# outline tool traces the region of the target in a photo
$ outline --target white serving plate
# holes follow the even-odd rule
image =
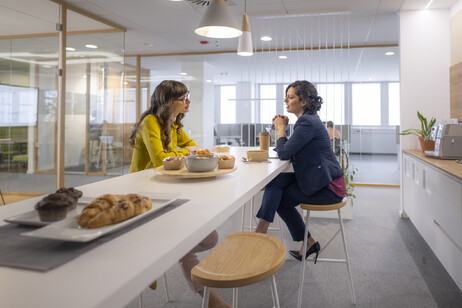
[[[101,236],[120,229],[128,225],[132,224],[146,216],[152,214],[168,205],[179,198],[179,194],[159,193],[140,192],[139,194],[151,197],[152,203],[152,207],[149,211],[116,224],[92,229],[83,228],[78,226],[77,219],[83,207],[81,207],[75,211],[75,215],[69,216],[72,212],[68,212],[68,217],[63,220],[51,223],[42,228],[27,232],[21,233],[21,235],[40,238],[54,239],[63,241],[82,242],[87,242],[95,239]],[[91,198],[92,201],[95,198]]]
[[[17,224],[31,226],[45,226],[55,222],[41,221],[39,216],[37,210],[32,210],[27,212],[4,219],[5,222]],[[66,217],[74,216],[81,212],[85,206],[95,199],[94,197],[86,197],[82,196],[78,201],[77,205],[75,209],[71,211],[69,211]]]

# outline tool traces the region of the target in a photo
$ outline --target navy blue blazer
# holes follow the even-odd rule
[[[305,195],[309,196],[327,186],[331,181],[342,176],[343,172],[334,154],[327,130],[317,114],[313,115],[303,114],[295,123],[293,132],[290,138],[282,137],[278,139],[275,150],[281,160],[286,160],[291,159],[299,188]]]

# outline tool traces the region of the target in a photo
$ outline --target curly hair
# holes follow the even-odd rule
[[[321,108],[322,102],[323,104],[323,99],[319,96],[315,86],[311,83],[305,80],[300,80],[294,82],[287,86],[285,93],[287,94],[288,89],[292,87],[294,90],[296,95],[299,97],[300,101],[304,101],[307,103],[304,107],[304,114],[306,113],[312,115],[317,113]]]
[[[183,126],[181,122],[185,115],[182,113],[178,114],[173,123],[171,118],[172,116],[173,109],[172,105],[174,100],[184,95],[188,92],[187,86],[180,82],[171,80],[164,80],[157,86],[152,95],[150,107],[142,114],[140,118],[135,124],[129,139],[129,145],[134,148],[137,133],[144,118],[149,115],[155,115],[161,126],[161,138],[164,149],[171,151],[170,145],[171,139],[170,131],[173,124],[177,125],[177,133],[180,134],[180,131]]]

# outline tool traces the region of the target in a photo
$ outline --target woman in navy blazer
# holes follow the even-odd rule
[[[301,203],[306,203],[322,205],[341,202],[345,195],[345,181],[342,170],[334,154],[327,130],[317,114],[323,102],[314,85],[307,81],[296,81],[287,87],[285,101],[287,111],[296,115],[298,119],[295,124],[293,132],[289,139],[286,136],[285,130],[288,124],[288,117],[280,115],[274,116],[273,121],[278,133],[276,148],[279,158],[283,160],[291,160],[294,169],[294,173],[281,173],[265,187],[262,204],[256,216],[260,219],[255,232],[266,233],[270,223],[273,221],[276,211],[286,224],[294,241],[303,241],[305,225],[301,216],[295,207]],[[290,251],[291,255],[301,261],[303,256],[307,257],[316,252],[315,263],[320,249],[319,243],[308,232],[307,250],[304,254],[301,247],[299,251]]]

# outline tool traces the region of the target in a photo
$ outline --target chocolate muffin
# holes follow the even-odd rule
[[[75,209],[79,198],[82,196],[82,192],[81,191],[74,188],[61,188],[57,190],[56,193],[59,193],[64,194],[72,198],[74,201],[68,209],[69,211]]]
[[[40,220],[47,222],[57,221],[65,218],[67,214],[68,207],[73,205],[74,199],[62,193],[55,193],[49,195],[45,197],[35,205],[35,207],[39,214]]]

